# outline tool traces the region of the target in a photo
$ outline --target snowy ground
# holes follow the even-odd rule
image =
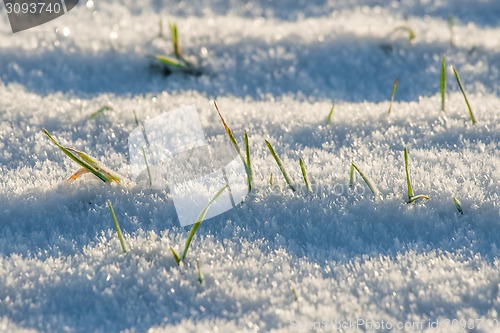
[[[4,8],[0,13],[0,332],[172,332],[335,331],[342,324],[345,331],[381,331],[406,325],[406,331],[500,331],[500,260],[500,150],[500,2],[495,0],[419,1],[207,1],[204,7],[184,1],[126,1],[82,2],[68,14],[43,26],[12,35]],[[207,136],[225,135],[211,102],[215,97],[239,141],[248,130],[255,173],[255,188],[240,207],[202,223],[184,266],[178,267],[168,246],[181,250],[190,228],[180,228],[170,193],[133,186],[108,186],[89,174],[72,183],[64,181],[77,167],[41,133],[42,126],[68,145],[85,151],[121,174],[129,176],[127,136],[136,127],[133,111],[144,120],[185,105],[196,104]],[[168,43],[154,38],[158,32],[158,15],[178,23],[183,53],[194,56],[205,72],[202,76],[164,75],[148,56],[171,48]],[[264,143],[265,138],[272,143],[297,184],[302,184],[298,158],[303,157],[316,191],[312,196],[289,191]],[[441,55],[459,71],[478,123],[473,127],[450,68],[446,116],[440,111],[439,80]],[[417,194],[428,194],[432,200],[413,205],[406,204],[403,147],[409,147],[411,180]],[[358,176],[354,193],[349,190],[349,163],[353,160],[380,189],[381,198],[376,201]],[[111,199],[131,251],[122,255],[106,202]],[[413,27],[417,37],[411,44],[403,32],[391,34],[399,26]],[[392,113],[387,115],[392,85],[395,78],[400,80]],[[95,119],[88,117],[105,104],[114,108]],[[454,16],[454,46],[450,45],[448,15]],[[200,286],[197,280],[196,259],[200,260],[205,280]],[[452,197],[460,199],[465,215],[457,212]],[[336,105],[330,125],[325,120],[333,101]],[[269,187],[270,171],[276,187]]]

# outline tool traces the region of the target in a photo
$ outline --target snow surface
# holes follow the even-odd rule
[[[337,325],[355,323],[344,331],[380,331],[406,324],[406,331],[451,331],[499,332],[500,294],[500,176],[499,169],[500,109],[500,2],[495,0],[419,1],[340,1],[204,1],[204,6],[186,1],[125,1],[81,1],[79,6],[61,18],[25,32],[12,35],[3,6],[0,19],[0,332],[172,332],[337,331]],[[207,136],[225,136],[212,104],[214,97],[240,142],[248,130],[255,174],[255,188],[241,206],[201,224],[184,266],[178,267],[168,247],[181,251],[190,228],[180,228],[169,191],[149,190],[135,185],[109,186],[88,174],[72,184],[64,181],[77,167],[40,132],[43,126],[64,143],[87,152],[121,174],[130,176],[127,139],[135,127],[134,110],[142,121],[185,105],[196,104]],[[178,24],[183,52],[194,57],[205,72],[202,76],[164,75],[148,55],[167,52],[171,45],[157,38],[159,15]],[[478,123],[472,126],[452,72],[448,67],[447,115],[440,111],[439,82],[441,55],[459,71]],[[271,141],[295,182],[303,188],[298,159],[303,156],[315,193],[290,192],[263,141]],[[413,205],[406,204],[403,146],[409,149],[411,178],[416,194],[428,194],[432,200]],[[353,192],[348,187],[351,160],[378,186],[382,196],[376,201],[358,176]],[[111,199],[130,251],[122,255],[106,202]],[[412,26],[418,37],[410,44],[403,32],[390,33],[399,26]],[[395,78],[400,78],[392,113],[387,115],[392,84]],[[454,15],[454,46],[450,45],[448,15]],[[105,104],[114,108],[93,120],[90,115]],[[457,213],[452,197],[460,199],[465,215]],[[202,284],[197,283],[197,258],[205,278]],[[334,100],[335,108],[330,125],[325,119]],[[269,187],[269,173],[273,172],[274,186]]]

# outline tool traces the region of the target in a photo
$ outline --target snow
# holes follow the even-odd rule
[[[183,1],[83,1],[65,16],[28,31],[12,34],[3,8],[0,20],[0,332],[173,332],[335,331],[345,323],[344,331],[380,331],[403,328],[407,331],[499,331],[500,163],[500,22],[498,1],[279,1],[208,1],[203,6]],[[71,183],[64,181],[77,167],[41,133],[45,127],[64,144],[84,151],[115,171],[132,179],[127,138],[136,127],[134,110],[142,122],[183,106],[196,105],[207,139],[226,135],[212,104],[214,98],[240,143],[247,129],[254,171],[254,187],[245,201],[236,208],[201,224],[184,264],[178,268],[169,247],[181,253],[190,227],[180,227],[171,193],[166,189],[150,189],[128,182],[123,185],[108,185],[89,174]],[[165,75],[148,55],[167,52],[170,43],[154,38],[158,32],[158,15],[162,15],[166,33],[168,19],[177,22],[184,54],[194,57],[205,73],[201,76]],[[446,113],[440,112],[439,77],[442,55],[458,70],[478,124],[473,126],[450,67]],[[410,174],[415,193],[429,195],[431,200],[412,205],[406,204],[406,183],[402,147],[408,146]],[[353,189],[349,189],[349,168],[351,160],[374,181],[382,195],[376,200],[358,176]],[[269,139],[300,191],[290,191],[263,141]],[[123,255],[106,203],[110,199],[130,250]],[[298,161],[302,156],[314,189],[312,194],[306,194]],[[418,36],[411,44],[404,33],[390,33],[398,26],[411,26]],[[399,77],[399,84],[391,114],[387,114],[392,84]],[[451,47],[447,16],[454,17],[454,43]],[[89,115],[108,104],[114,108],[91,120]],[[465,215],[458,214],[452,197],[459,198]],[[197,280],[197,259],[204,277],[202,285]],[[325,122],[333,101],[335,105],[331,123]],[[268,186],[271,171],[275,184]]]

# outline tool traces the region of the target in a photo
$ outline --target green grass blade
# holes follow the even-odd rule
[[[251,189],[251,184],[252,174],[251,167],[247,162],[244,157],[240,148],[233,134],[233,133],[227,124],[220,111],[215,101],[214,100],[214,105],[223,125],[226,132],[233,146],[240,157],[241,160],[244,165],[247,176],[247,178],[249,185],[249,192]]]
[[[246,154],[246,164],[248,169],[247,178],[248,185],[248,189],[250,192],[252,188],[253,172],[251,164],[251,159],[249,145],[249,141],[247,132],[245,129],[244,134],[244,138]]]
[[[270,172],[270,176],[269,181],[270,186],[274,185],[273,184],[273,174],[274,173]]]
[[[312,192],[309,181],[305,167],[302,157],[301,159],[300,157],[299,162],[302,173],[305,184],[308,192]]]
[[[414,30],[411,28],[407,26],[401,26],[396,28],[391,32],[394,33],[395,33],[399,31],[403,31],[407,33],[409,43],[410,42],[411,42],[416,38],[416,34]]]
[[[115,228],[121,245],[122,250],[125,254],[127,251],[127,249],[123,235],[115,214],[112,204],[110,200],[108,200],[108,204],[114,223]]]
[[[457,209],[460,214],[463,215],[464,213],[462,208],[461,205],[460,201],[455,197],[453,197],[454,202]]]
[[[104,166],[96,160],[90,156],[83,152],[79,151],[75,149],[66,147],[67,150],[78,155],[81,159],[82,160],[87,163],[91,166],[98,172],[102,174],[109,182],[113,181],[119,184],[121,180],[121,176],[120,176]]]
[[[390,105],[388,111],[388,113],[390,113],[392,109],[393,104],[398,83],[398,79],[395,79],[394,84],[393,82],[393,87],[391,96]]]
[[[113,110],[113,108],[111,106],[107,105],[105,105],[95,112],[90,116],[91,119],[95,119],[100,116],[106,111]]]
[[[408,200],[408,204],[409,203],[411,204],[420,199],[423,199],[430,200],[430,197],[426,195],[417,195],[412,197]]]
[[[172,246],[170,246],[170,249],[174,257],[174,258],[178,265],[182,264],[181,263],[181,259],[180,257]]]
[[[265,142],[271,154],[275,160],[284,177],[286,182],[291,190],[295,192],[296,190],[294,186],[293,187],[292,182],[290,178],[286,172],[282,163],[282,162],[274,150],[272,146],[269,141],[265,140]]]
[[[293,287],[292,286],[291,290],[294,297],[294,301],[297,302],[299,298],[298,295],[298,294],[295,288]]]
[[[197,263],[197,269],[198,281],[201,285],[202,284],[204,280],[203,275],[201,269],[200,261],[198,258]]]
[[[201,211],[192,228],[190,232],[186,241],[185,247],[182,255],[182,259],[185,259],[192,240],[196,232],[204,218],[209,208],[219,197],[228,187],[227,183],[226,185],[221,188],[207,204],[203,210]]]
[[[441,68],[440,85],[441,105],[441,111],[445,113],[445,108],[446,80],[446,58],[444,54],[442,58]]]
[[[349,185],[351,189],[353,186],[355,174],[354,173],[355,168],[353,163],[352,162],[350,166],[349,177]]]
[[[414,195],[413,189],[411,185],[409,174],[408,161],[408,154],[407,149],[408,148],[404,147],[404,151],[405,169],[407,183],[408,199],[407,203],[413,203],[419,199],[423,199],[430,200],[430,197],[426,195]]]
[[[371,179],[370,179],[353,163],[350,165],[357,171],[362,178],[365,183],[371,191],[375,197],[376,198],[378,197],[379,193],[378,189],[377,188]]]
[[[413,189],[411,185],[409,174],[408,165],[408,154],[407,149],[408,148],[404,147],[404,155],[405,165],[405,169],[407,184],[407,188],[408,200],[412,200],[410,199],[414,196],[413,193]]]
[[[134,117],[136,125],[137,126],[141,125],[139,123],[139,121],[135,110],[133,110]]]
[[[331,123],[331,119],[334,111],[334,106],[336,105],[332,104],[332,106],[330,110],[327,118],[327,122],[330,123]]]
[[[152,186],[152,179],[149,165],[146,154],[144,147],[140,147],[142,148],[142,152],[143,156],[145,162],[148,175],[149,183],[150,186]]]
[[[182,53],[180,49],[179,41],[178,36],[178,32],[177,25],[174,23],[170,23],[170,29],[172,41],[172,45],[174,50],[174,53],[176,57],[182,58]]]
[[[410,28],[408,28],[408,38],[411,43],[416,37],[416,34],[414,30]]]
[[[97,170],[93,166],[78,158],[73,154],[66,148],[60,144],[58,142],[46,129],[42,129],[42,130],[47,137],[62,151],[69,157],[79,165],[87,170],[92,173],[104,182],[108,182],[109,181],[107,177],[103,174]]]
[[[162,55],[154,55],[153,57],[160,62],[166,65],[176,67],[182,68],[187,66],[182,62],[177,59],[170,57]]]
[[[463,95],[465,102],[467,106],[468,111],[471,121],[473,125],[476,123],[475,117],[474,116],[470,105],[466,95],[460,79],[458,73],[455,68],[456,67],[452,66],[453,72],[460,89]]]
[[[242,161],[246,163],[244,159],[240,148],[231,130],[227,124],[220,111],[215,101],[214,100],[214,105],[219,116],[221,120],[225,130],[233,146],[242,159]]]

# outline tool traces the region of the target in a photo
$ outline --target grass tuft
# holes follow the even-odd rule
[[[430,200],[430,197],[426,195],[414,195],[413,188],[412,188],[409,174],[408,161],[408,154],[407,149],[408,148],[404,147],[404,151],[405,169],[407,185],[407,191],[408,199],[407,203],[413,203],[419,199],[423,199]]]
[[[397,90],[398,80],[400,79],[395,79],[393,85],[392,93],[391,96],[390,105],[388,111],[389,114],[391,112],[394,100],[396,91]]]
[[[200,75],[201,73],[200,69],[195,67],[191,62],[189,62],[183,54],[180,47],[177,24],[173,23],[170,23],[170,30],[172,43],[173,53],[171,56],[163,55],[154,55],[153,57],[159,62],[167,66],[168,74],[170,74],[172,70],[178,70],[188,74],[196,75]]]
[[[462,216],[464,213],[463,209],[462,209],[460,201],[455,197],[453,197],[453,200],[458,211]]]
[[[240,157],[244,165],[247,176],[248,190],[251,191],[252,187],[252,172],[250,162],[250,154],[248,146],[248,138],[245,130],[245,145],[247,149],[246,155],[248,162],[246,161],[240,148],[235,138],[233,133],[227,124],[220,111],[218,107],[216,102],[214,100],[214,105],[219,116],[221,120],[225,130],[233,146]]]
[[[444,55],[443,54],[441,66],[440,85],[441,105],[441,112],[445,112],[446,82],[446,56]]]
[[[306,187],[306,188],[308,192],[312,192],[309,181],[308,177],[302,157],[301,159],[300,157],[299,162],[303,177]]]
[[[296,190],[294,186],[293,187],[292,182],[286,171],[283,166],[282,162],[276,153],[269,141],[265,140],[265,142],[271,154],[275,160],[281,172],[284,177],[286,182],[291,190],[295,192]]]
[[[127,251],[127,249],[125,241],[115,214],[111,201],[108,198],[108,204],[114,223],[115,228],[121,245],[122,250],[125,254]]]
[[[375,197],[376,198],[378,197],[380,192],[379,191],[371,179],[370,179],[353,163],[351,163],[350,170],[350,184],[349,184],[351,188],[353,187],[354,177],[354,170],[356,170],[362,178],[365,183],[371,191]]]
[[[228,187],[227,183],[226,185],[221,188],[207,204],[203,210],[201,211],[192,228],[188,236],[182,256],[182,261],[186,258],[190,245],[195,234],[201,223],[206,215],[207,212],[209,208],[219,197]]]
[[[327,119],[327,123],[331,123],[331,119],[334,111],[334,106],[336,105],[332,104],[332,106],[329,112]]]
[[[476,123],[475,117],[474,116],[470,105],[466,95],[460,79],[459,76],[459,75],[454,66],[452,66],[453,72],[460,89],[462,93],[468,110],[469,116],[473,125]]]
[[[110,170],[88,155],[80,151],[76,150],[72,148],[62,146],[46,129],[42,129],[45,135],[62,151],[70,158],[74,161],[81,166],[81,169],[77,170],[73,175],[69,177],[68,181],[76,180],[80,176],[86,173],[90,172],[100,179],[104,182],[114,182],[119,184],[121,180],[120,176]]]

